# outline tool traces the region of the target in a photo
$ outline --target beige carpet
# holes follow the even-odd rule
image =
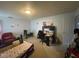
[[[16,46],[20,44],[19,41],[19,40],[15,41],[14,41],[12,45],[7,46],[3,48],[0,48],[0,53],[2,53]]]
[[[44,42],[43,45],[41,41],[40,43],[40,40],[34,37],[30,37],[32,38],[24,39],[24,40],[28,42],[30,42],[34,44],[34,49],[35,49],[33,53],[30,57],[31,58],[63,58],[64,56],[64,52],[61,47],[61,45],[60,45],[46,46],[46,44]],[[19,45],[19,41],[16,41],[11,45],[0,49],[0,53],[4,53],[3,52],[16,46]]]
[[[25,41],[30,42],[34,44],[34,48],[35,50],[31,56],[29,57],[32,58],[63,58],[64,56],[64,52],[60,46],[60,45],[47,46],[46,45],[44,42],[43,45],[41,41],[40,43],[40,40],[34,37],[30,37],[32,38],[25,39]]]

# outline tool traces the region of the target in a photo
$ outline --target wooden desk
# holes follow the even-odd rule
[[[52,39],[51,38],[53,34],[53,32],[47,32],[45,36],[47,46],[48,45],[49,46]]]
[[[45,36],[49,36],[49,37],[53,35],[53,32],[47,32]]]

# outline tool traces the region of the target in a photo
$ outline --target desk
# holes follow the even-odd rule
[[[44,36],[49,36],[49,37],[53,35],[53,32],[49,32],[45,33],[46,35]]]
[[[46,41],[46,45],[49,46],[50,44],[51,38],[53,34],[53,32],[47,32],[45,36]]]

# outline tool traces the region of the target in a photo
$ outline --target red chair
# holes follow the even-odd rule
[[[10,32],[6,33],[3,33],[2,35],[2,39],[4,43],[13,43],[11,42],[15,41],[16,37],[15,39],[14,35]]]
[[[74,48],[68,48],[67,53],[66,51],[65,57],[70,58],[68,57],[75,58],[79,58],[79,51],[78,51]]]

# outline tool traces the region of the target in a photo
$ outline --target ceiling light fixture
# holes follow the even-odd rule
[[[31,14],[31,11],[27,10],[29,11],[25,11],[26,14]]]

